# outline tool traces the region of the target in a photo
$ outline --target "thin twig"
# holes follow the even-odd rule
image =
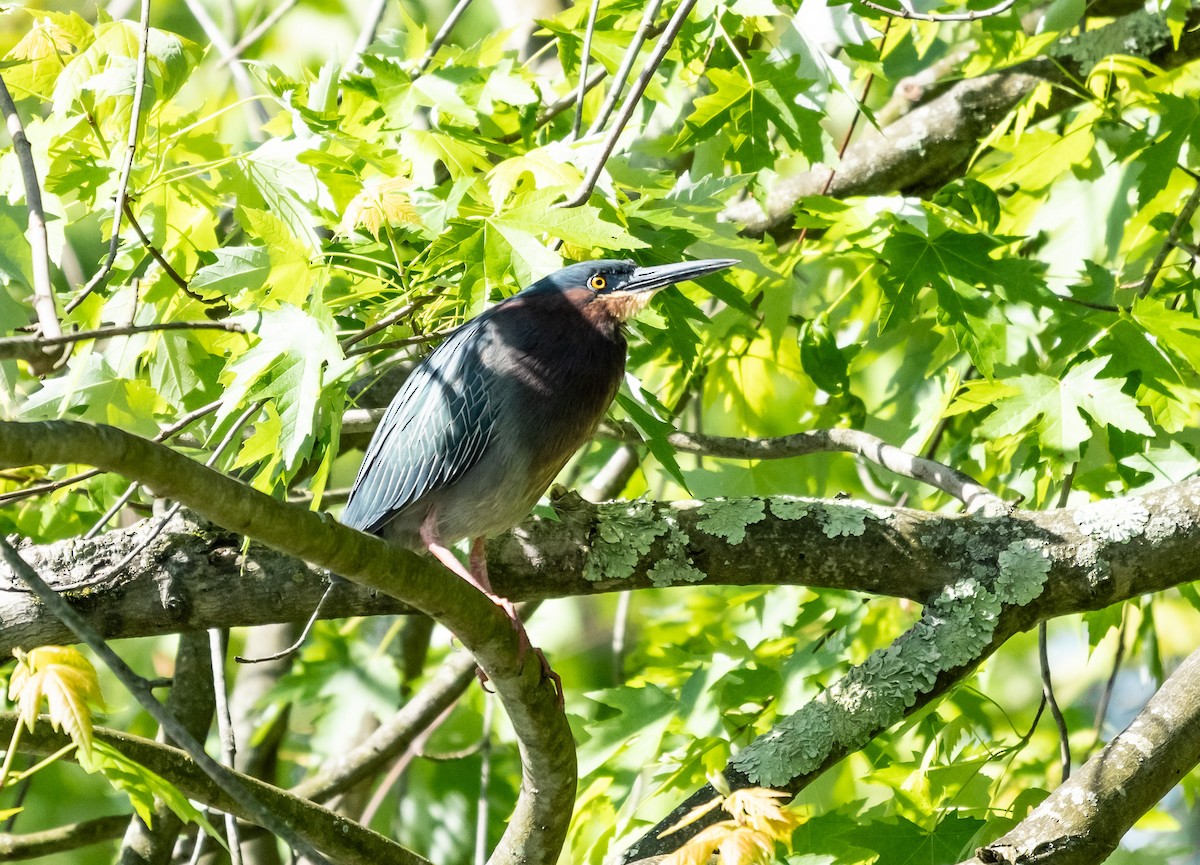
[[[567,208],[579,206],[588,200],[606,164],[640,100],[650,80],[657,71],[691,11],[698,0],[683,0],[668,23],[642,71],[624,102],[620,111],[602,146],[600,155],[573,196],[557,206]]]
[[[379,331],[387,328],[403,318],[410,315],[433,300],[433,295],[427,295],[409,302],[399,309],[389,314],[374,324],[340,340],[340,345],[343,350],[347,350],[360,341]]]
[[[623,57],[620,65],[607,93],[600,111],[588,131],[589,136],[600,132],[607,123],[615,107],[639,53],[652,28],[662,4],[662,0],[652,0],[646,5],[641,23]]]
[[[448,336],[459,327],[455,326],[425,334],[421,334],[381,343],[359,346],[345,352],[346,358],[368,353],[423,344],[440,340]]]
[[[480,786],[477,798],[474,857],[474,865],[485,865],[487,858],[487,842],[489,818],[490,785],[492,756],[492,742],[495,702],[495,698],[488,698],[485,702],[480,750],[481,757],[480,774]]]
[[[1098,747],[1103,734],[1103,727],[1119,673],[1121,669],[1126,649],[1126,638],[1128,626],[1128,620],[1127,607],[1122,607],[1121,625],[1118,630],[1116,646],[1113,659],[1112,668],[1097,706],[1094,725],[1095,729],[1095,737],[1087,752],[1089,753]]]
[[[179,287],[190,297],[202,303],[208,304],[219,303],[221,300],[210,300],[195,292],[190,288],[188,282],[169,263],[143,230],[127,201],[123,209],[126,217],[148,252],[173,281]]]
[[[579,82],[576,97],[576,108],[571,135],[572,140],[579,138],[581,131],[585,97],[587,93],[586,84],[592,42],[599,6],[599,0],[591,0],[580,60]]]
[[[875,11],[897,18],[930,22],[954,22],[973,21],[1002,14],[1007,11],[1015,4],[1015,0],[1006,0],[992,7],[982,10],[972,10],[960,13],[921,13],[906,8],[896,9],[874,3],[869,0],[859,0],[863,5]]]
[[[347,75],[356,71],[361,64],[361,58],[375,38],[378,27],[387,8],[387,0],[375,0],[367,12],[349,57],[343,67],[342,75]]]
[[[93,539],[128,502],[140,487],[137,481],[131,483],[116,501],[93,525],[83,536],[83,540]]]
[[[455,707],[451,704],[433,722],[414,739],[412,743],[397,759],[372,794],[370,799],[360,815],[358,822],[367,827],[371,824],[389,794],[402,777],[415,758],[422,755],[425,746],[432,735],[449,717]]]
[[[45,606],[103,661],[139,703],[212,781],[251,816],[252,820],[284,840],[299,852],[320,864],[328,861],[303,837],[295,832],[286,822],[277,817],[234,779],[226,769],[210,757],[198,741],[154,696],[147,682],[133,671],[107,644],[97,631],[44,581],[41,577],[20,555],[4,536],[0,534],[0,556],[32,589]]]
[[[534,129],[538,129],[544,126],[560,114],[574,105],[576,100],[576,93],[572,91],[546,106],[540,111]],[[600,66],[587,81],[585,88],[589,91],[599,84],[607,75],[607,70]],[[501,136],[498,140],[500,143],[509,144],[521,140],[524,133],[519,130]]]
[[[28,211],[28,233],[32,256],[33,304],[42,336],[53,338],[62,334],[58,317],[50,274],[48,241],[41,192],[31,148],[21,120],[3,77],[0,75],[0,110],[4,115],[21,173]],[[48,372],[62,359],[65,353],[60,352],[44,358],[38,369]]]
[[[1057,729],[1059,740],[1063,783],[1069,779],[1071,770],[1071,756],[1069,740],[1069,731],[1064,717],[1055,697],[1048,655],[1048,632],[1046,620],[1041,620],[1038,627],[1039,664],[1042,682],[1043,697],[1049,708]],[[1076,461],[1065,476],[1056,505],[1057,510],[1066,507],[1078,467]]]
[[[1139,289],[1139,297],[1145,298],[1152,289],[1154,281],[1165,263],[1167,257],[1178,241],[1182,229],[1189,224],[1200,204],[1200,184],[1197,184],[1176,218],[1168,232],[1167,238],[1158,251]]]
[[[228,688],[225,673],[225,665],[227,633],[218,628],[209,628],[208,633],[218,732],[221,744],[221,762],[227,767],[234,769],[237,749],[228,699]],[[226,813],[225,820],[229,851],[232,865],[242,865],[241,845],[236,818],[231,814]]]
[[[249,134],[256,140],[262,140],[264,135],[261,127],[267,123],[270,118],[265,108],[258,99],[255,86],[241,60],[237,59],[232,46],[219,27],[199,0],[185,0],[185,4],[220,56],[233,58],[229,64],[229,71],[239,95],[246,100],[247,111],[252,112]]]
[[[857,126],[859,120],[863,114],[863,108],[869,95],[875,80],[875,74],[873,70],[866,77],[861,94],[856,104],[854,113],[837,151],[837,157],[839,164],[844,157]],[[828,194],[837,173],[837,166],[831,166],[820,193],[823,197]],[[893,19],[889,18],[885,23],[880,39],[879,50],[881,57],[883,52]],[[801,230],[797,239],[798,244],[804,244],[810,227],[806,224]]]
[[[149,546],[161,533],[182,508],[182,504],[176,501],[158,519],[156,523],[122,559],[106,571],[104,580],[120,572]],[[262,407],[263,401],[259,400],[245,409],[234,422],[205,462],[205,466],[211,468],[218,460],[224,451],[240,433],[241,429]]]
[[[257,25],[249,31],[245,33],[231,49],[230,55],[221,57],[217,65],[218,70],[229,63],[240,59],[245,50],[256,42],[289,11],[296,5],[297,0],[283,0]]]
[[[435,35],[420,63],[417,70],[418,75],[423,74],[428,68],[437,52],[449,38],[450,34],[473,0],[459,0],[439,30]]]
[[[288,791],[297,796],[323,803],[366,779],[378,777],[383,767],[407,750],[416,750],[415,743],[422,731],[428,729],[444,713],[450,709],[475,680],[475,661],[468,653],[462,652],[453,655],[443,663],[424,686],[402,707],[365,740],[319,769],[316,773]]]
[[[126,202],[128,186],[137,147],[138,135],[148,58],[150,0],[141,0],[141,28],[126,150],[117,184],[108,253],[102,266],[64,310],[69,313],[85,300],[97,287],[107,280],[117,256],[120,243],[121,222]]]
[[[0,338],[0,359],[25,357],[41,348],[90,340],[98,340],[153,332],[187,330],[217,330],[234,333],[246,333],[244,326],[237,322],[205,321],[181,321],[139,325],[106,326],[92,330],[71,332],[52,337],[43,337],[35,335]]]
[[[1043,697],[1048,705],[1058,733],[1062,771],[1060,779],[1064,782],[1069,779],[1071,770],[1071,757],[1067,726],[1054,694],[1048,655],[1048,638],[1046,621],[1039,622],[1038,632],[1039,665],[1041,674]]]

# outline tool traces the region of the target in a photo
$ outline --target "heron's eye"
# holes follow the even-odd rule
[[[608,283],[604,276],[597,274],[591,277],[588,281],[588,286],[593,290],[598,292],[604,289]]]

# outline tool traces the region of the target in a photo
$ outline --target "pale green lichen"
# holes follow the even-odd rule
[[[805,518],[819,505],[811,500],[802,499],[788,496],[781,496],[770,499],[771,512],[778,518],[784,520],[797,520]]]
[[[751,782],[769,787],[786,786],[793,778],[818,770],[834,748],[848,751],[859,748],[879,731],[898,723],[920,694],[932,689],[941,673],[975,660],[990,641],[1002,606],[1002,598],[987,585],[969,576],[947,587],[925,610],[920,621],[891,646],[878,651],[798,712],[781,720],[770,734],[755,741],[734,758],[731,765],[745,773]]]
[[[821,517],[824,533],[830,539],[842,536],[860,536],[864,534],[866,517],[871,514],[868,510],[860,506],[841,503],[825,503],[822,508]]]
[[[692,583],[704,581],[706,575],[689,562],[684,563],[674,559],[666,559],[657,563],[649,570],[647,575],[655,587],[665,587],[682,583]]]
[[[1142,533],[1148,524],[1150,515],[1147,509],[1137,500],[1123,499],[1110,499],[1091,503],[1078,509],[1075,513],[1075,521],[1081,531],[1086,535],[1102,542],[1125,543]]]
[[[664,542],[664,556],[648,571],[647,575],[655,587],[663,587],[679,583],[692,583],[702,581],[706,575],[694,566],[691,558],[687,555],[688,535],[679,527],[677,519],[674,515],[666,514],[662,521],[666,531]]]
[[[1051,567],[1049,555],[1044,542],[1032,539],[1014,540],[998,557],[999,574],[997,580],[996,589],[1006,602],[1023,606],[1040,595]]]
[[[733,545],[740,544],[745,538],[747,526],[762,521],[766,515],[764,501],[754,498],[727,499],[717,498],[699,508],[698,514],[703,518],[696,523],[697,528],[711,535],[723,538]]]
[[[650,549],[655,539],[668,530],[661,520],[656,519],[652,505],[645,501],[606,504],[599,508],[594,536],[585,561],[583,573],[585,579],[595,581],[626,578],[632,574],[638,562]]]

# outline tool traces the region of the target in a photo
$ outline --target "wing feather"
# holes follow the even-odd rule
[[[432,491],[451,484],[479,461],[495,433],[496,416],[489,385],[490,372],[480,359],[489,338],[486,314],[459,329],[412,372],[389,406],[367,450],[341,521],[347,526],[375,533],[398,513]]]

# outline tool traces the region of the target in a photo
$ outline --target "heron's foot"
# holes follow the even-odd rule
[[[518,637],[518,665],[523,666],[527,656],[531,651],[539,660],[543,681],[550,680],[555,688],[557,707],[562,710],[565,704],[561,677],[552,669],[542,650],[532,646],[523,623],[518,614],[515,606],[510,600],[488,593],[489,598],[498,605],[509,619]],[[481,685],[488,680],[482,670],[478,670],[477,675],[480,679]]]
[[[540,661],[542,677],[543,681],[549,680],[553,685],[556,695],[556,703],[557,707],[560,711],[564,709],[565,704],[562,681],[561,677],[552,669],[543,651],[539,648],[534,648],[533,651]]]

